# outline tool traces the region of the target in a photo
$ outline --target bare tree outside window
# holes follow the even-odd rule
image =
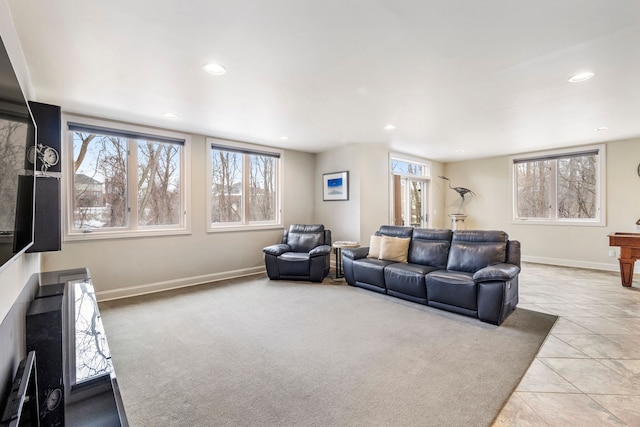
[[[534,159],[530,161],[522,160],[514,162],[516,209],[517,218],[526,219],[559,220],[590,220],[599,219],[598,205],[599,201],[598,192],[598,152],[590,152],[585,154],[569,154],[538,160]]]
[[[182,210],[181,160],[182,152],[180,144],[148,140],[144,138],[131,138],[115,134],[102,134],[95,132],[72,131],[74,155],[73,196],[73,229],[83,231],[146,227],[181,226]],[[138,208],[135,212],[137,221],[131,219],[131,208]]]
[[[234,223],[241,222],[242,218],[242,185],[243,167],[242,163],[243,157],[241,153],[213,149],[211,152],[212,158],[212,172],[211,189],[212,195],[211,218],[211,223]]]
[[[127,226],[127,142],[125,138],[81,132],[73,132],[74,163],[74,181],[73,228],[79,230],[122,227]]]
[[[272,155],[247,149],[237,150],[212,144],[210,153],[211,167],[211,189],[210,218],[212,227],[220,226],[265,225],[270,225],[279,222],[278,176],[279,158],[277,154]]]
[[[250,203],[249,207],[250,215],[250,221],[274,221],[276,201],[275,186],[276,181],[275,171],[277,159],[271,156],[257,155],[249,155],[250,167]]]
[[[595,218],[596,212],[596,180],[597,172],[595,155],[588,155],[558,160],[558,216],[561,218]]]
[[[174,225],[180,223],[180,172],[179,168],[180,162],[180,151],[179,146],[172,144],[166,144],[148,141],[138,141],[138,225],[145,226]]]
[[[548,218],[550,215],[550,178],[551,168],[548,160],[544,161],[536,161],[520,163],[516,164],[517,202],[517,213],[518,217],[527,218]]]

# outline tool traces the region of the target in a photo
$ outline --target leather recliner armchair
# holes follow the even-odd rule
[[[307,225],[303,224],[292,224],[289,229],[284,231],[281,243],[263,248],[266,268],[268,277],[272,280],[282,279],[287,280],[304,280],[316,282],[321,282],[329,274],[331,249],[331,230],[325,230],[324,225],[320,224]]]

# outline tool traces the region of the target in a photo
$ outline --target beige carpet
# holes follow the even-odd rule
[[[473,319],[326,280],[323,284],[267,280],[264,276],[236,280],[99,304],[101,310],[130,426],[489,426],[529,366],[556,317],[518,308],[499,328]]]

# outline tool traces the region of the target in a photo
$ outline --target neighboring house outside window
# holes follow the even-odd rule
[[[513,219],[517,222],[553,224],[598,225],[605,225],[604,181],[605,173],[605,145],[593,146],[516,156],[512,157],[513,197]]]
[[[180,234],[188,232],[187,197],[187,136],[179,134],[111,123],[106,124],[97,120],[69,118],[67,124],[69,151],[73,153],[66,175],[70,180],[67,208],[67,238],[73,239],[73,235],[84,238],[129,236],[134,235]]]
[[[282,226],[280,181],[281,171],[281,150],[217,139],[208,138],[209,152],[207,162],[210,187],[207,206],[208,231],[221,231],[244,230],[251,228],[274,228]]]

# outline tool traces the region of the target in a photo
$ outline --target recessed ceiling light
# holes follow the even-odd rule
[[[597,131],[606,131],[610,129],[608,126],[602,126],[595,129]]]
[[[456,150],[456,153],[463,153],[466,151],[463,149],[460,149]]]
[[[178,117],[179,116],[173,113],[166,113],[162,115],[164,116],[162,117],[169,119],[177,119]]]
[[[202,68],[208,73],[219,76],[219,75],[223,75],[227,72],[226,68],[221,65],[213,63],[208,63],[202,66]]]
[[[285,135],[284,135],[279,138],[282,140],[289,140],[289,137]]]
[[[384,127],[385,130],[395,130],[396,128],[396,126],[392,124],[389,124]]]
[[[578,82],[583,82],[590,79],[595,76],[595,73],[589,71],[587,72],[582,72],[574,75],[569,78],[568,81],[573,83]]]

